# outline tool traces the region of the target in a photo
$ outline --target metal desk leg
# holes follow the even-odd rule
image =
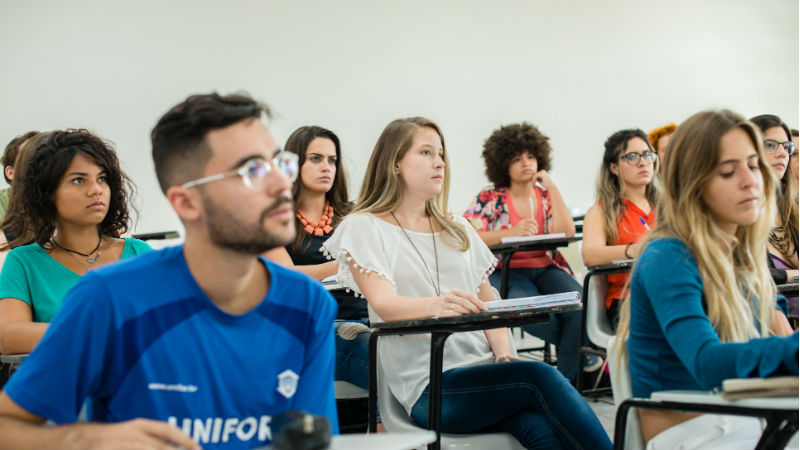
[[[369,371],[368,394],[368,431],[374,434],[377,430],[377,346],[377,340],[380,334],[375,331],[373,331],[370,337],[369,344]]]
[[[436,432],[437,436],[436,440],[427,446],[429,450],[440,450],[441,421],[442,371],[444,343],[451,333],[449,332],[434,332],[431,336],[430,375],[429,380],[429,398],[428,429]]]
[[[613,448],[615,450],[624,450],[625,439],[626,435],[627,421],[628,413],[632,405],[630,405],[627,401],[623,401],[618,407],[615,418],[615,424]]]
[[[500,293],[501,299],[506,299],[508,294],[508,286],[509,268],[510,260],[512,256],[512,253],[508,252],[502,254],[501,282]]]
[[[579,393],[583,394],[582,388],[584,375],[583,370],[583,359],[585,352],[587,336],[586,323],[587,319],[586,315],[588,294],[589,294],[589,285],[593,275],[591,271],[586,274],[583,282],[581,304],[582,302],[581,317],[581,322],[579,348],[577,366],[578,369],[576,375],[575,384],[574,386]]]
[[[755,450],[778,449],[785,448],[788,442],[798,429],[798,415],[796,411],[788,419],[785,415],[773,414],[767,418],[767,424],[757,445]]]

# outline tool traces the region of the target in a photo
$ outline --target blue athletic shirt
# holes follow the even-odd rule
[[[262,303],[243,315],[230,315],[214,305],[191,276],[181,246],[154,252],[89,272],[67,295],[61,310],[38,345],[5,387],[7,394],[25,410],[60,424],[75,421],[86,399],[91,421],[118,422],[140,417],[166,421],[181,428],[207,449],[260,447],[271,442],[271,416],[289,410],[302,410],[329,418],[334,433],[338,433],[333,377],[335,358],[333,324],[337,310],[336,303],[322,286],[307,276],[262,259],[270,275],[270,288]]]

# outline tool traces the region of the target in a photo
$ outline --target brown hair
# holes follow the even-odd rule
[[[335,228],[344,216],[348,214],[352,208],[348,195],[346,174],[343,168],[340,141],[336,134],[325,128],[317,126],[303,126],[294,131],[287,140],[284,150],[299,155],[299,167],[302,167],[306,160],[306,154],[308,147],[314,139],[319,138],[328,139],[332,141],[335,147],[336,155],[336,172],[331,189],[324,195],[333,208],[334,216],[330,225]],[[308,233],[296,217],[295,222],[297,232],[294,241],[291,245],[292,252],[297,252]],[[293,197],[296,205],[302,196],[305,188],[301,178],[293,184]]]

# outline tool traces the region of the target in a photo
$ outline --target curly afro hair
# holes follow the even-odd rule
[[[508,173],[508,169],[513,158],[526,152],[530,152],[536,158],[539,170],[549,171],[551,167],[551,149],[548,138],[541,133],[536,127],[529,123],[522,123],[503,126],[496,130],[492,134],[484,143],[484,149],[482,153],[486,167],[486,176],[494,184],[496,188],[509,187],[511,181]]]

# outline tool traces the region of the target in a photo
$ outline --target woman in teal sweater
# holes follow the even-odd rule
[[[129,228],[128,196],[134,185],[121,169],[116,154],[111,145],[86,130],[64,130],[40,134],[28,143],[28,149],[17,163],[11,202],[18,202],[20,214],[5,221],[17,221],[24,232],[8,244],[9,251],[0,274],[0,353],[7,354],[29,353],[43,336],[49,323],[57,312],[65,295],[86,271],[151,250],[147,244],[136,239],[119,237]]]
[[[798,374],[798,338],[776,306],[776,291],[766,264],[766,244],[774,216],[774,178],[766,161],[761,135],[753,123],[730,111],[708,111],[696,114],[680,125],[672,137],[662,170],[664,189],[657,213],[659,220],[633,270],[629,298],[623,305],[617,334],[623,342],[626,337],[633,396],[647,398],[656,390],[709,390],[720,387],[724,379]],[[757,419],[712,415],[699,415],[643,409],[640,413],[643,434],[649,448],[754,448],[761,432]]]

